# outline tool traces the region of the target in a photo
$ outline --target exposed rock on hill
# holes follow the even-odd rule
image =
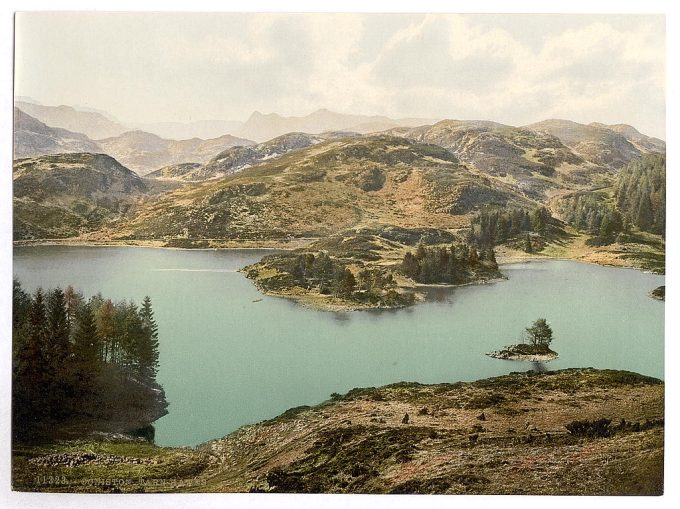
[[[622,135],[642,152],[656,152],[665,153],[666,149],[666,143],[658,138],[646,136],[630,125],[622,124],[607,125],[599,123],[592,123],[589,125],[596,127],[602,127],[607,128]]]
[[[555,136],[526,129],[513,127],[487,121],[469,121],[445,120],[431,126],[424,126],[412,129],[400,129],[392,131],[396,134],[420,141],[439,145],[448,149],[460,159],[487,175],[513,186],[518,191],[533,199],[544,200],[548,190],[590,183],[600,174],[606,173],[606,169],[596,167],[579,156],[563,144]]]
[[[323,137],[301,133],[288,133],[266,142],[251,146],[239,146],[227,149],[221,152],[202,167],[194,170],[182,176],[184,180],[198,181],[226,175],[255,165],[266,160],[273,159],[292,151],[308,147],[323,141]]]
[[[203,165],[199,163],[180,163],[178,164],[169,165],[144,175],[148,178],[172,179],[176,179],[184,177],[189,173],[202,167]]]
[[[599,124],[585,125],[566,120],[551,119],[529,125],[528,128],[538,132],[547,133],[559,138],[563,143],[585,159],[597,165],[606,166],[617,169],[622,167],[633,159],[640,156],[641,151],[621,133]]]

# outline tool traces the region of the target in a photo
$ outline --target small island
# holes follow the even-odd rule
[[[552,350],[549,346],[553,338],[553,333],[551,328],[545,318],[539,318],[531,326],[526,328],[526,338],[524,338],[522,343],[507,346],[500,350],[487,353],[486,355],[497,359],[523,361],[538,362],[547,362],[558,358],[558,353]]]
[[[665,285],[662,285],[650,292],[650,296],[656,300],[665,301]]]

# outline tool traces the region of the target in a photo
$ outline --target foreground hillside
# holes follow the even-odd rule
[[[245,427],[227,436],[192,449],[161,448],[138,442],[71,442],[38,446],[19,446],[14,449],[13,489],[32,491],[138,492],[181,491],[234,492],[260,491],[271,492],[620,495],[660,495],[663,490],[664,386],[661,381],[629,372],[587,369],[519,373],[468,383],[425,385],[414,383],[400,383],[380,388],[356,389],[317,406],[293,408],[274,419]]]

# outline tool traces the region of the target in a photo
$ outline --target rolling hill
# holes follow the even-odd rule
[[[198,165],[189,170],[187,165],[178,165],[167,167],[147,175],[153,178],[172,178],[184,181],[202,181],[221,177],[253,166],[265,161],[277,158],[287,153],[314,145],[328,139],[349,137],[356,136],[356,133],[338,132],[329,132],[318,135],[312,135],[304,133],[289,133],[256,145],[237,146],[224,150],[204,165]]]
[[[113,238],[158,239],[184,238],[197,239],[263,239],[301,237],[321,237],[340,230],[360,225],[378,223],[406,227],[454,228],[467,225],[466,214],[488,205],[523,205],[531,208],[535,204],[512,188],[471,170],[445,148],[392,136],[371,136],[327,140],[219,179],[188,185],[172,192],[149,198],[126,220],[109,233]]]
[[[640,157],[641,153],[650,151],[646,146],[665,151],[665,143],[642,135],[628,126],[606,126],[602,124],[592,124],[586,125],[566,120],[552,119],[528,125],[527,128],[538,132],[550,134],[558,138],[576,153],[591,163],[616,169],[620,169],[633,159]],[[639,140],[637,145],[626,137],[632,135]]]
[[[123,216],[138,199],[149,189],[138,175],[121,165],[115,159],[103,154],[77,153],[52,155],[15,160],[13,175],[14,197],[14,238],[19,239],[72,237],[100,227],[109,221]]]
[[[580,157],[567,147],[555,136],[526,129],[514,127],[487,121],[471,121],[445,120],[431,126],[424,126],[412,129],[396,129],[389,132],[423,142],[436,144],[446,148],[467,164],[484,174],[513,187],[532,199],[543,200],[551,190],[580,185],[590,185],[599,175],[607,173],[607,168],[598,167]]]

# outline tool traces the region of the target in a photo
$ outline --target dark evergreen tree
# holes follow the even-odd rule
[[[146,382],[154,382],[156,377],[159,364],[158,339],[158,328],[154,318],[150,297],[146,296],[143,301],[140,311],[143,333],[140,344],[138,345],[139,367],[139,374]]]
[[[418,261],[415,256],[411,252],[407,252],[405,255],[401,265],[401,272],[408,277],[413,279],[417,279],[419,274],[419,266]]]
[[[17,362],[15,368],[13,386],[13,429],[15,436],[22,437],[29,433],[38,423],[48,421],[52,410],[50,406],[50,384],[52,380],[50,369],[46,353],[47,349],[47,322],[43,291],[39,288],[34,294],[30,307],[25,339],[21,345],[17,354]]]
[[[50,377],[49,406],[52,418],[57,418],[67,412],[68,405],[67,398],[72,389],[72,385],[68,364],[71,351],[70,336],[70,326],[67,318],[64,295],[61,289],[57,288],[48,292],[46,313],[47,323],[47,338],[45,354],[48,365],[48,373]]]
[[[101,346],[100,357],[104,362],[108,362],[114,359],[117,346],[115,320],[114,321],[115,308],[111,300],[107,299],[101,304],[97,310],[96,315],[96,323],[101,341]]]
[[[97,329],[92,309],[90,303],[82,304],[76,317],[75,329],[73,341],[72,371],[75,385],[84,393],[91,392],[93,389],[94,378],[98,372],[100,367],[100,361],[99,357],[100,347],[100,338]]]
[[[12,350],[14,359],[21,348],[26,338],[28,318],[31,308],[31,297],[22,289],[19,281],[15,278],[13,281],[13,296],[12,319],[13,346]]]
[[[48,293],[47,304],[48,356],[50,362],[56,370],[62,369],[70,354],[70,326],[66,310],[66,305],[63,290],[56,288]]]

